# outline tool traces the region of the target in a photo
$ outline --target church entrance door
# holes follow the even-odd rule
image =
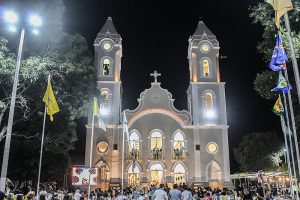
[[[141,172],[138,166],[134,166],[134,167],[133,169],[133,164],[131,163],[128,169],[128,185],[131,186],[138,186],[139,184],[139,176]]]
[[[179,185],[180,184],[186,183],[186,173],[185,169],[182,164],[178,163],[174,169],[174,183],[175,183]]]
[[[102,191],[110,189],[109,188],[110,171],[108,166],[107,164],[104,160],[100,160],[96,165],[98,168],[98,173],[99,171],[98,177],[99,175],[98,179],[99,185],[100,183],[100,188]]]
[[[138,186],[139,184],[139,174],[134,173],[130,173],[128,176],[129,186]]]
[[[159,163],[155,163],[150,166],[150,183],[156,185],[158,185],[163,182],[163,166]]]

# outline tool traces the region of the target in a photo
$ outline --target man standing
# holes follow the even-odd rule
[[[193,199],[191,191],[189,191],[187,185],[184,184],[183,187],[184,190],[181,195],[181,199],[184,200],[192,200]]]
[[[264,198],[264,190],[261,183],[258,183],[258,187],[257,188],[256,193],[258,200],[263,200]]]
[[[164,186],[164,184],[160,184],[159,189],[156,190],[153,195],[153,200],[168,200],[168,198],[167,193],[163,190]]]
[[[182,191],[178,190],[178,186],[179,185],[175,184],[174,183],[173,188],[170,192],[169,195],[170,193],[170,199],[173,200],[180,200],[181,198],[181,192]]]

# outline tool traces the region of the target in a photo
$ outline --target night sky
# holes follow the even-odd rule
[[[231,150],[236,147],[243,136],[251,132],[272,131],[280,132],[280,124],[278,118],[271,111],[274,102],[263,99],[254,91],[253,82],[257,73],[267,69],[267,64],[263,62],[262,57],[256,50],[256,45],[262,38],[262,27],[253,23],[249,16],[249,6],[264,1],[250,0],[196,0],[184,1],[108,0],[64,0],[66,8],[64,19],[64,29],[70,33],[78,33],[87,38],[91,50],[93,50],[93,41],[108,17],[112,17],[115,27],[122,38],[123,52],[121,74],[123,90],[123,102],[122,109],[134,109],[138,105],[137,100],[141,92],[150,87],[150,83],[154,79],[148,75],[156,70],[163,75],[159,78],[162,87],[170,91],[175,99],[175,107],[180,110],[187,109],[187,100],[186,91],[189,85],[189,68],[187,56],[188,40],[195,30],[199,20],[203,20],[206,25],[216,36],[220,44],[220,54],[228,58],[220,60],[221,81],[226,83],[227,112],[229,129],[229,139],[231,155],[231,172],[235,172],[237,167]],[[79,140],[76,145],[76,150],[72,153],[83,158],[84,152],[86,119],[79,120],[78,136]]]
[[[251,0],[241,0],[177,1],[136,1],[132,0],[126,1],[122,0],[108,1],[83,1],[65,0],[66,9],[65,20],[65,28],[69,33],[78,32],[87,38],[92,50],[93,41],[108,17],[111,16],[118,32],[122,36],[123,51],[121,77],[123,88],[123,109],[129,108],[133,110],[137,105],[137,99],[142,91],[150,87],[151,78],[148,74],[156,70],[163,74],[159,79],[163,87],[169,90],[173,95],[177,109],[187,109],[186,91],[189,84],[189,67],[187,58],[188,38],[194,33],[199,20],[203,20],[215,35],[220,43],[220,54],[228,58],[220,60],[221,81],[226,82],[227,115],[229,127],[229,137],[231,156],[231,172],[238,170],[233,158],[232,150],[246,133],[264,131],[280,131],[278,120],[270,110],[274,102],[267,101],[261,98],[253,89],[253,82],[257,73],[267,68],[256,48],[256,44],[261,40],[262,27],[253,23],[249,16],[249,6],[260,2]],[[78,138],[84,140],[84,131]]]

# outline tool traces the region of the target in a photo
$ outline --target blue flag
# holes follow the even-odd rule
[[[279,31],[276,40],[276,45],[274,49],[272,57],[270,62],[269,67],[272,71],[280,71],[286,67],[286,63],[288,60],[287,56],[283,47],[281,36]]]
[[[278,84],[277,82],[277,87],[274,88],[270,91],[284,91],[282,92],[286,93],[289,91],[287,90],[291,90],[293,88],[289,85],[288,84],[286,80],[282,74],[281,70],[279,73]]]
[[[187,156],[189,156],[189,154],[186,148],[181,144],[180,145],[180,149],[182,152],[186,152]]]

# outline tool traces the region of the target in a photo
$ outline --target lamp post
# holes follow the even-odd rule
[[[0,191],[5,192],[6,181],[8,165],[10,149],[11,137],[13,122],[15,107],[15,103],[16,99],[17,89],[19,78],[19,73],[22,53],[25,33],[25,27],[24,25],[21,29],[21,33],[19,45],[17,58],[16,65],[16,69],[14,77],[13,87],[11,97],[11,98],[8,121],[6,134],[5,143],[3,155],[2,167],[1,172],[0,187]],[[18,15],[14,12],[10,11],[6,11],[4,14],[4,18],[5,22],[9,24],[8,29],[8,30],[12,32],[16,32],[17,31]],[[42,21],[37,15],[33,15],[29,17],[29,25],[34,28],[33,31],[34,34],[38,34],[38,30],[37,28],[41,25]]]

